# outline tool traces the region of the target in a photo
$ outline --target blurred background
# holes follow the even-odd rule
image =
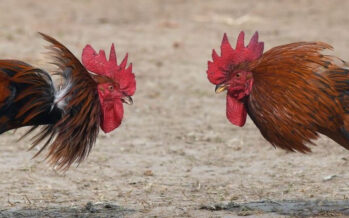
[[[19,59],[46,69],[51,69],[50,60],[44,55],[46,43],[37,35],[38,31],[51,35],[70,49],[79,59],[84,45],[91,44],[96,50],[103,49],[108,53],[111,43],[115,43],[119,60],[128,52],[138,82],[133,106],[125,106],[125,117],[122,127],[107,135],[101,133],[88,159],[77,168],[73,167],[65,173],[57,172],[49,167],[43,159],[44,155],[32,160],[35,151],[26,152],[30,145],[30,139],[15,142],[25,130],[3,134],[0,138],[0,197],[1,210],[19,211],[25,208],[38,212],[47,211],[51,208],[83,208],[89,202],[110,202],[133,211],[129,216],[207,216],[235,215],[228,211],[212,212],[199,210],[200,206],[232,201],[239,202],[268,199],[278,200],[287,199],[346,199],[349,195],[348,182],[349,152],[323,136],[312,154],[306,155],[285,152],[274,148],[264,140],[250,119],[243,128],[233,127],[225,117],[225,96],[214,94],[214,87],[206,78],[206,68],[213,48],[218,50],[224,33],[227,33],[233,46],[240,30],[245,30],[247,41],[257,30],[266,50],[275,46],[296,41],[324,41],[334,46],[334,53],[345,60],[349,59],[348,1],[332,0],[255,1],[237,0],[195,0],[191,1],[179,0],[131,0],[85,0],[37,1],[1,0],[0,5],[0,58],[5,59]]]

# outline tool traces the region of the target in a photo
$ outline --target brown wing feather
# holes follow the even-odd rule
[[[33,137],[33,147],[40,143],[41,141],[45,141],[44,145],[35,156],[41,153],[45,147],[49,147],[49,151],[47,157],[52,164],[56,165],[61,169],[66,169],[74,162],[80,163],[89,153],[96,140],[98,134],[100,121],[100,107],[98,99],[97,85],[88,72],[74,55],[63,45],[51,37],[44,34],[40,33],[44,39],[52,44],[48,47],[54,54],[55,63],[60,69],[60,74],[72,83],[70,83],[71,88],[67,92],[62,98],[68,104],[64,108],[65,113],[63,113],[62,119],[58,122],[54,124],[45,126],[42,131]]]
[[[348,146],[348,140],[339,139],[336,135],[343,123],[343,117],[344,113],[342,105],[338,98],[339,94],[334,81],[334,73],[345,70],[336,64],[335,58],[319,53],[324,49],[332,49],[330,45],[320,42],[306,43],[308,42],[300,42],[276,47],[268,51],[258,60],[250,65],[250,69],[253,73],[254,81],[253,89],[247,103],[250,116],[255,123],[259,128],[263,136],[275,146],[292,151],[309,152],[310,148],[305,145],[318,137],[319,132],[327,135],[339,143],[344,146]]]
[[[23,62],[16,60],[0,60],[0,116],[1,119],[0,124],[0,133],[12,129],[30,125],[41,125],[55,122],[61,114],[58,110],[51,110],[54,97],[54,87],[51,78],[48,73],[39,69],[33,67]]]
[[[0,104],[6,100],[10,94],[9,85],[9,77],[4,73],[0,71]]]

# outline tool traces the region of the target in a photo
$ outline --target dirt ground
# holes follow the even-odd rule
[[[33,216],[52,217],[73,214],[77,216],[182,217],[213,217],[247,215],[231,210],[210,209],[214,204],[243,203],[258,201],[293,201],[299,199],[307,201],[333,201],[346,200],[349,196],[349,152],[325,137],[318,140],[312,154],[289,153],[272,147],[263,138],[250,119],[243,128],[233,127],[225,117],[225,96],[214,94],[214,86],[209,83],[205,73],[212,48],[218,49],[224,32],[228,33],[233,45],[240,30],[244,30],[248,39],[257,29],[266,49],[277,45],[298,41],[326,41],[334,46],[336,55],[349,61],[349,1],[301,0],[288,1],[272,0],[268,1],[224,0],[198,1],[173,0],[125,1],[101,0],[24,1],[2,0],[0,4],[0,55],[2,59],[17,58],[47,69],[49,60],[43,55],[45,42],[38,37],[37,30],[49,34],[61,41],[79,57],[85,44],[90,43],[97,49],[108,49],[113,41],[120,58],[129,52],[129,60],[133,62],[137,81],[137,88],[133,106],[125,106],[125,118],[121,127],[107,135],[101,133],[94,148],[86,161],[64,173],[58,172],[48,166],[42,157],[31,159],[35,151],[26,152],[30,145],[29,138],[16,142],[25,129],[5,133],[0,136],[0,216]],[[98,214],[91,205],[103,205],[107,208],[119,208],[105,214]],[[268,217],[272,215],[261,212],[253,216]],[[273,213],[275,217],[284,216]]]

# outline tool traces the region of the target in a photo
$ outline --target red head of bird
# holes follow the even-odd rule
[[[97,83],[99,98],[102,110],[101,121],[101,129],[107,133],[118,127],[121,123],[124,111],[122,103],[132,104],[132,100],[131,96],[135,93],[136,87],[135,75],[132,72],[132,63],[126,68],[128,55],[127,54],[121,63],[117,66],[117,59],[115,51],[114,44],[112,44],[108,61],[104,51],[100,50],[98,54],[95,51],[89,44],[83,49],[82,58],[83,65],[90,71],[98,75],[94,76],[94,78]]]
[[[253,83],[253,74],[246,67],[247,63],[256,60],[263,54],[264,42],[258,42],[258,32],[255,33],[246,47],[244,44],[244,33],[242,30],[238,37],[236,47],[234,50],[229,42],[226,34],[224,34],[221,46],[221,57],[213,49],[212,56],[213,61],[208,61],[207,76],[210,82],[216,85],[216,93],[218,93],[227,90],[227,97],[226,114],[229,121],[235,125],[242,126],[246,123],[247,111],[244,102],[245,97],[249,95],[251,91]]]

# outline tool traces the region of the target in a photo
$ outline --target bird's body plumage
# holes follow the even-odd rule
[[[248,113],[253,121],[259,128],[264,137],[274,145],[289,150],[297,150],[302,152],[311,151],[305,144],[316,138],[319,133],[326,135],[344,147],[349,148],[348,122],[349,92],[349,72],[344,62],[334,57],[321,54],[321,50],[332,48],[324,43],[306,43],[300,42],[277,47],[270,50],[263,54],[261,58],[251,63],[251,69],[254,78],[254,82],[252,90],[246,102]]]
[[[60,69],[55,73],[62,77],[63,82],[56,87],[53,82],[50,74],[41,69],[32,66],[23,62],[15,60],[0,60],[0,74],[4,79],[1,85],[2,93],[0,97],[0,133],[24,126],[31,126],[26,135],[38,127],[44,125],[42,129],[33,137],[33,144],[32,148],[43,141],[44,144],[36,155],[40,154],[46,147],[50,148],[47,156],[52,164],[57,164],[58,167],[68,167],[74,162],[81,162],[88,154],[94,143],[99,131],[100,105],[98,101],[97,84],[93,79],[91,75],[67,48],[54,39],[46,35],[42,34],[43,38],[51,43],[50,48],[53,55],[56,60],[55,64]]]
[[[53,123],[60,119],[61,113],[57,108],[52,107],[54,100],[55,89],[52,82],[51,78],[47,72],[35,68],[23,62],[15,60],[0,60],[0,80],[1,78],[0,87],[1,90],[0,95],[0,134],[8,130],[18,128],[23,126],[38,125],[43,125]]]

